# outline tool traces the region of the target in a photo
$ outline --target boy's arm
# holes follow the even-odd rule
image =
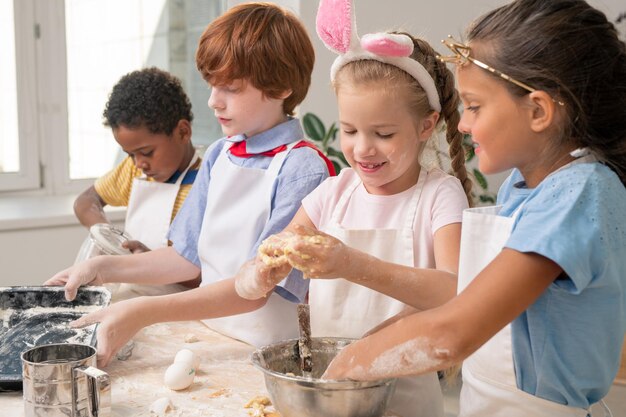
[[[67,300],[73,300],[79,287],[83,285],[97,285],[109,282],[123,282],[139,284],[150,284],[155,285],[176,283],[195,279],[200,273],[200,268],[177,253],[172,246],[134,255],[105,255],[92,258],[61,271],[43,284],[46,285],[64,285]]]
[[[81,224],[88,228],[97,223],[110,223],[104,212],[103,208],[106,204],[97,192],[94,186],[92,185],[77,197],[74,203],[74,212]]]
[[[238,296],[234,290],[234,277],[210,284],[206,286],[179,293],[163,296],[141,297],[116,303],[104,309],[87,315],[71,324],[75,327],[81,327],[96,323],[100,323],[97,328],[98,352],[98,366],[105,366],[115,354],[122,347],[142,328],[155,323],[177,321],[208,319],[250,312],[262,307],[266,302],[265,298],[254,301],[246,300]]]

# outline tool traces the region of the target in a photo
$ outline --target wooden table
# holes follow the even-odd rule
[[[156,417],[149,412],[150,405],[159,398],[168,397],[175,408],[167,413],[165,417],[249,417],[248,410],[243,407],[250,400],[256,396],[262,395],[267,396],[263,374],[252,365],[250,358],[254,348],[249,345],[224,336],[211,330],[199,321],[186,322],[164,323],[147,327],[137,334],[134,339],[136,345],[130,358],[125,361],[114,360],[105,370],[112,378],[112,417]],[[193,384],[187,389],[180,391],[172,391],[163,385],[163,376],[167,368],[172,362],[176,353],[183,348],[191,349],[201,357],[201,363]],[[0,393],[0,417],[24,417],[22,396],[21,392]],[[199,341],[191,343],[185,343],[186,336],[194,336]],[[395,417],[390,413],[384,417]]]
[[[223,336],[209,329],[199,321],[157,324],[144,329],[134,337],[136,345],[132,355],[127,361],[114,360],[105,370],[112,377],[112,417],[150,416],[149,407],[157,398],[168,397],[176,409],[165,414],[169,417],[186,416],[247,417],[248,413],[244,406],[249,400],[258,395],[267,395],[262,373],[252,366],[250,356],[254,349],[249,345]],[[176,353],[183,348],[189,348],[198,354],[202,360],[199,371],[192,385],[183,391],[173,391],[163,386],[163,376],[166,369],[171,364]],[[8,417],[24,417],[22,391],[12,393],[0,393],[0,415]],[[192,335],[199,340],[193,343],[185,343],[186,335]]]

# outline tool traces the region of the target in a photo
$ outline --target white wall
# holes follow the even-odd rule
[[[6,199],[0,199],[0,286],[27,285],[40,285],[57,272],[69,266],[73,263],[81,244],[88,234],[88,230],[79,224],[72,211],[73,196],[53,197],[46,197],[14,199],[10,201]],[[123,227],[124,209],[107,207],[106,211],[109,218],[116,226]]]

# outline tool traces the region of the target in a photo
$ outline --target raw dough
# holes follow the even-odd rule
[[[282,417],[279,413],[273,410],[266,410],[266,406],[271,406],[272,404],[269,398],[265,396],[256,396],[247,403],[244,408],[250,409],[248,412],[249,416],[254,417]]]
[[[281,266],[288,262],[286,256],[287,255],[292,253],[297,255],[303,259],[310,259],[310,256],[297,251],[292,247],[299,241],[303,241],[307,243],[321,245],[326,239],[322,236],[317,235],[311,236],[303,236],[290,233],[284,237],[277,235],[270,236],[270,237],[263,241],[258,250],[259,255],[264,264],[273,267]]]

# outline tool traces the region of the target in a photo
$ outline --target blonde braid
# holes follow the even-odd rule
[[[441,114],[446,123],[446,140],[449,146],[448,150],[451,161],[451,166],[455,176],[460,180],[470,205],[472,205],[472,198],[471,194],[472,182],[468,175],[465,164],[466,157],[462,143],[463,139],[463,135],[458,129],[460,118],[459,108],[460,104],[460,99],[456,89],[453,75],[444,63],[440,62],[436,57],[436,53],[432,47],[426,42],[420,39],[414,38],[415,47],[421,51],[422,55],[420,62],[425,61],[423,65],[433,77],[440,97],[442,109]]]

